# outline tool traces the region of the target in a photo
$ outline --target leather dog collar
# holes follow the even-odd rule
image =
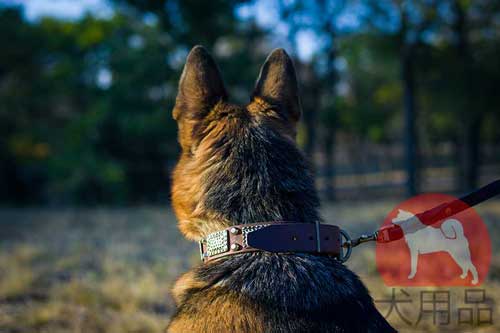
[[[328,255],[333,256],[342,260],[343,255],[342,250],[342,236],[346,236],[339,228],[338,226],[316,223],[270,222],[264,222],[262,223],[244,224],[232,226],[210,234],[199,242],[201,259],[205,262],[231,255],[250,252],[263,251],[278,253],[306,253]]]

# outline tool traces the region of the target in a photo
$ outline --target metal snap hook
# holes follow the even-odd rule
[[[342,262],[346,262],[350,257],[352,252],[352,243],[351,238],[347,232],[341,229],[340,228],[341,242],[342,242],[338,260]],[[342,240],[342,236],[345,240],[343,243]],[[346,249],[345,251],[342,249]]]

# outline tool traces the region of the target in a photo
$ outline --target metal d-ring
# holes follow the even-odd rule
[[[346,262],[349,258],[351,256],[352,250],[352,245],[351,238],[347,232],[341,229],[340,228],[341,242],[341,247],[338,260],[342,262]],[[345,242],[342,242],[342,236],[345,240]],[[344,252],[343,248],[346,248],[345,252]]]

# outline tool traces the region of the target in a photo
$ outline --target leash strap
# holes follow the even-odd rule
[[[500,180],[497,180],[472,192],[458,199],[440,205],[416,215],[423,224],[427,225],[431,225],[439,221],[450,217],[472,207],[500,194]],[[385,243],[394,241],[402,238],[404,235],[403,231],[400,226],[393,224],[381,228],[372,234],[367,235],[365,234],[353,240],[344,242],[342,245],[344,248],[351,249],[363,243],[371,241],[375,241],[379,243]]]

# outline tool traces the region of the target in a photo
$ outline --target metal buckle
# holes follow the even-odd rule
[[[352,252],[352,243],[351,238],[347,232],[341,229],[340,228],[341,241],[342,243],[339,255],[338,260],[342,262],[346,262],[350,257]],[[345,242],[342,242],[342,241],[342,236],[345,240]],[[343,248],[346,248],[346,251],[344,252]]]
[[[199,245],[200,258],[203,262],[206,256],[204,252],[203,251],[203,243],[205,243],[205,239],[202,239],[198,241]]]

